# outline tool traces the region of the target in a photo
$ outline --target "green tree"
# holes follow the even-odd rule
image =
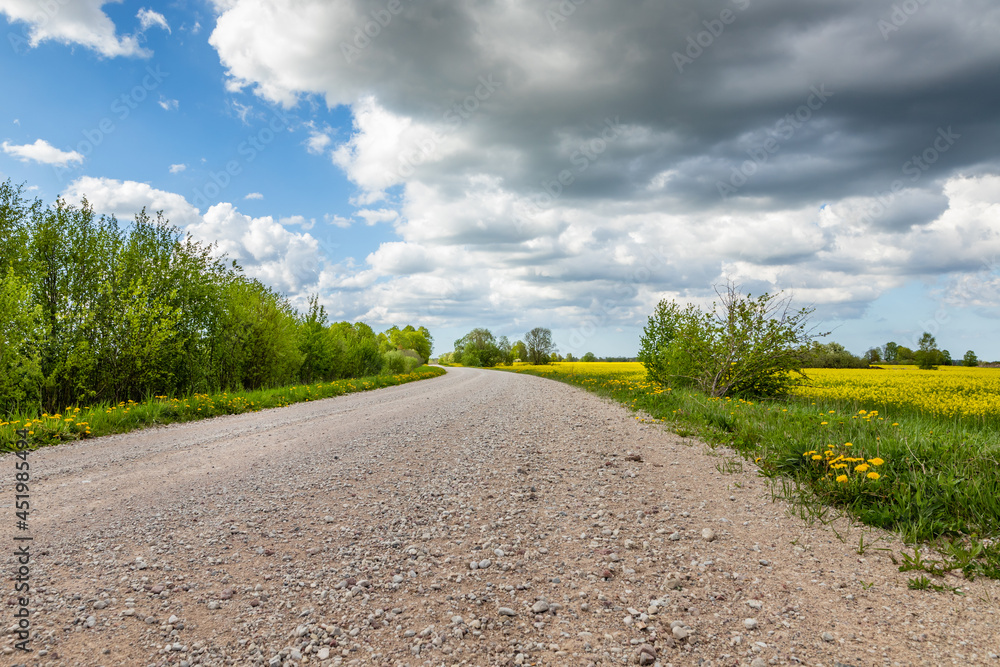
[[[518,360],[522,362],[528,360],[528,351],[526,346],[523,341],[518,340],[512,345],[511,352],[512,361]]]
[[[883,357],[886,363],[897,363],[899,346],[897,343],[890,341],[883,346]]]
[[[924,332],[919,341],[918,351],[915,353],[914,358],[919,368],[925,370],[936,370],[938,362],[940,364],[940,354],[937,349],[935,337],[928,332]]]
[[[42,379],[39,361],[38,344],[41,332],[41,308],[31,303],[29,287],[16,276],[12,267],[8,267],[6,275],[0,277],[0,414],[8,414],[19,410],[30,411],[40,404]]]
[[[965,354],[963,358],[963,365],[967,367],[974,367],[978,366],[978,358],[974,351],[968,350]]]
[[[811,342],[813,334],[807,322],[812,309],[791,310],[790,298],[767,294],[754,298],[749,294],[744,295],[736,284],[729,283],[724,291],[716,290],[721,300],[705,311],[693,305],[682,306],[674,301],[661,301],[650,318],[641,338],[639,358],[646,368],[651,379],[665,385],[693,386],[715,397],[733,394],[771,396],[783,394],[795,383],[792,372],[801,373],[803,358],[801,350]]]
[[[527,349],[527,357],[531,364],[536,365],[548,364],[551,360],[551,356],[555,351],[555,347],[552,341],[552,334],[550,329],[539,327],[535,327],[525,335],[524,341]]]
[[[881,363],[882,359],[882,351],[877,347],[873,347],[868,349],[864,356],[864,360],[869,364]]]
[[[473,367],[492,367],[502,362],[505,357],[498,345],[495,336],[486,328],[475,328],[462,338],[457,340],[454,347],[456,359],[461,359],[462,365]]]
[[[586,362],[595,362],[598,358],[591,352],[587,352],[582,356],[581,361]]]

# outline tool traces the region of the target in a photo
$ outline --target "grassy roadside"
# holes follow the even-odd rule
[[[588,364],[559,364],[545,367],[516,366],[499,370],[537,375],[565,382],[611,398],[652,418],[636,417],[647,422],[662,423],[682,436],[695,436],[711,445],[726,445],[740,454],[718,465],[720,472],[742,469],[744,460],[755,462],[762,475],[771,479],[774,494],[794,501],[804,515],[825,520],[833,506],[863,523],[896,532],[916,550],[901,557],[901,569],[943,574],[946,570],[959,570],[970,579],[977,576],[1000,577],[1000,438],[987,421],[930,417],[913,410],[890,411],[844,402],[801,399],[756,402],[737,399],[714,399],[695,391],[664,388],[650,382],[634,369],[587,368]],[[942,588],[924,577],[910,581],[913,588]],[[921,555],[920,547],[930,544],[938,554],[933,560]]]
[[[62,442],[126,432],[154,425],[191,421],[220,415],[244,413],[285,406],[299,402],[321,399],[402,384],[443,375],[444,369],[421,366],[411,373],[391,376],[374,376],[263,390],[194,395],[183,397],[156,396],[139,403],[131,401],[82,407],[70,407],[55,415],[8,415],[0,420],[0,452],[12,451],[18,429],[27,429],[29,446],[33,449]]]

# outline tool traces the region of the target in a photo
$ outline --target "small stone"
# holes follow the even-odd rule
[[[324,517],[324,521],[327,523],[333,523],[335,520],[333,516],[328,515]]]
[[[671,578],[666,581],[665,586],[667,589],[678,590],[682,589],[682,583],[679,579],[675,578]]]
[[[550,607],[547,601],[543,600],[538,600],[540,601],[535,602],[531,609],[534,614],[542,614],[549,611]]]
[[[711,528],[706,528],[702,530],[702,537],[705,541],[710,542],[714,541],[716,539],[716,535],[715,531]]]
[[[767,667],[767,663],[763,658],[757,657],[751,663],[751,667]]]
[[[648,644],[643,644],[639,649],[637,656],[637,661],[639,665],[653,665],[656,661],[656,653],[654,648]]]
[[[492,566],[492,561],[489,559],[484,559],[480,561],[479,561],[478,565],[479,569],[487,569]]]
[[[500,607],[498,610],[498,614],[502,616],[507,616],[512,617],[516,616],[516,612],[512,609],[508,607]]]
[[[822,640],[826,642],[831,642],[835,641],[834,635],[829,632],[823,632],[821,636]]]
[[[670,534],[668,539],[672,541],[678,541],[682,538],[679,532],[675,532],[671,534]]]
[[[330,655],[330,649],[327,647],[323,647],[318,651],[317,656],[317,660],[323,661],[329,659]]]
[[[179,618],[175,615],[171,615],[168,619],[167,624],[172,625],[176,624],[179,620]]]
[[[207,606],[209,610],[218,610],[221,606],[220,602],[214,600],[209,602]]]
[[[750,618],[744,619],[744,627],[748,630],[753,630],[758,627],[758,623],[756,619]]]
[[[689,629],[682,626],[676,626],[672,628],[672,634],[676,640],[683,640],[687,638],[691,633]]]
[[[99,600],[93,603],[93,609],[99,610],[107,608],[108,602],[104,600]]]
[[[763,607],[763,603],[761,601],[757,600],[750,600],[747,602],[748,606],[749,606],[755,609],[760,609]]]
[[[87,617],[85,624],[87,628],[93,628],[96,626],[97,620],[95,616],[92,615]]]

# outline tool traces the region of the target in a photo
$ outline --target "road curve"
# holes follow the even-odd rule
[[[871,549],[857,554],[861,529],[840,520],[828,526],[803,522],[751,469],[723,473],[729,454],[638,421],[624,408],[575,388],[541,378],[457,367],[440,378],[243,415],[223,417],[63,445],[31,453],[30,655],[17,650],[16,558],[5,558],[2,665],[604,665],[883,665],[998,664],[997,582],[947,580],[966,596],[912,590],[881,548],[901,549],[889,534],[864,532]],[[16,550],[14,504],[14,456],[0,457],[1,540],[8,555]]]

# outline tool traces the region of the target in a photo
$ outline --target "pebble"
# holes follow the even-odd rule
[[[516,616],[516,612],[512,609],[508,607],[500,607],[498,610],[498,614],[502,616],[507,616],[511,617]]]
[[[540,601],[535,602],[531,609],[534,614],[541,614],[549,611],[550,607],[547,601],[543,600],[538,600]]]
[[[826,642],[831,642],[835,641],[835,638],[832,633],[828,632],[823,632],[821,636],[822,640]]]
[[[758,623],[756,619],[748,618],[743,621],[744,627],[748,630],[753,630],[758,627]]]
[[[711,528],[704,528],[701,534],[704,541],[711,542],[716,539],[716,535],[715,531]]]

